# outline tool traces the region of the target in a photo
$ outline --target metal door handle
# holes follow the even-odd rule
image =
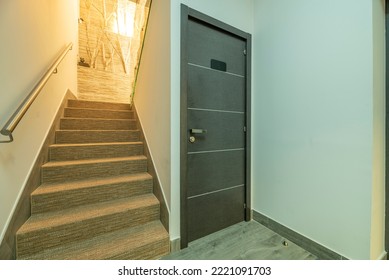
[[[193,134],[202,134],[207,133],[207,130],[205,129],[198,129],[192,128],[191,130],[190,128],[190,133]]]

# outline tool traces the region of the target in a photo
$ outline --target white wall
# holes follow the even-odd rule
[[[383,229],[382,218],[383,171],[383,83],[383,58],[382,42],[373,49],[373,7],[371,1],[335,0],[296,0],[292,1],[272,0],[254,0],[255,15],[254,28],[254,64],[253,127],[253,209],[311,239],[351,259],[366,259],[375,258],[383,252],[381,236],[375,248],[371,250],[371,240],[376,240],[375,232]],[[376,21],[378,36],[382,36],[382,19],[380,14],[380,19]],[[379,212],[378,220],[372,222],[373,210]],[[373,167],[377,173],[373,181]],[[376,192],[372,194],[373,183]]]
[[[15,142],[8,144],[0,144],[0,242],[2,241],[4,234],[32,167],[43,143],[59,106],[67,90],[70,89],[73,93],[77,93],[76,73],[78,0],[15,0],[11,1],[0,1],[0,34],[2,42],[0,46],[0,126],[2,127],[13,112],[59,53],[69,42],[73,41],[74,47],[58,69],[59,74],[53,76],[20,123],[14,132]]]
[[[171,148],[171,206],[170,231],[172,240],[180,236],[180,142],[180,29],[181,17],[180,8],[181,3],[221,21],[252,34],[253,22],[253,15],[254,0],[187,0],[171,0]]]

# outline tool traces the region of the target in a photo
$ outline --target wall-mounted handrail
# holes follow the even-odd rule
[[[56,59],[54,62],[48,69],[39,81],[28,95],[22,102],[14,113],[9,119],[4,126],[0,132],[2,135],[10,137],[8,141],[0,141],[0,143],[9,143],[13,141],[13,136],[12,134],[14,130],[31,105],[38,95],[42,90],[52,75],[57,73],[57,68],[69,51],[72,49],[73,45],[71,42],[67,46]]]

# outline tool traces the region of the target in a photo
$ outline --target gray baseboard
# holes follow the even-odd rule
[[[316,256],[321,260],[346,260],[347,258],[321,245],[298,233],[292,230],[264,215],[260,213],[253,210],[253,220],[258,222],[270,229],[309,252]]]

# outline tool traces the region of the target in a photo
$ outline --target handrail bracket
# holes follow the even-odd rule
[[[13,137],[12,132],[6,131],[1,131],[1,134],[5,136],[8,136],[9,138],[9,140],[1,140],[0,143],[9,143],[13,142],[14,138]]]

